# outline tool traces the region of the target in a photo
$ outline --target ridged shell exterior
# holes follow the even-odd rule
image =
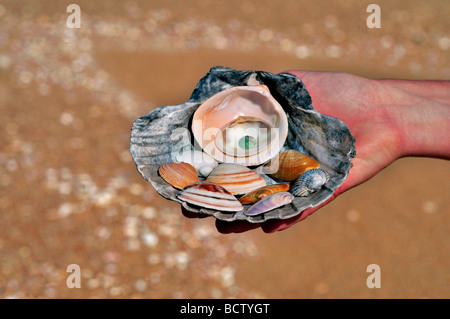
[[[256,173],[250,169],[244,166],[237,164],[221,164],[213,170],[208,177],[207,181],[213,182],[223,187],[227,190],[233,195],[244,194],[248,193],[254,190],[267,185],[264,179]]]
[[[302,174],[295,182],[292,187],[291,193],[297,196],[307,196],[312,193],[322,188],[329,179],[329,175],[324,171],[320,169],[312,169]]]
[[[294,181],[302,174],[308,170],[317,168],[319,167],[319,163],[310,157],[300,152],[293,150],[288,150],[279,154],[277,158],[272,159],[267,165],[276,167],[278,165],[278,170],[274,173],[269,175],[272,177],[284,181]]]
[[[240,71],[224,67],[213,67],[198,83],[190,98],[186,103],[159,107],[135,121],[131,130],[130,150],[137,168],[141,175],[152,184],[161,196],[181,203],[187,211],[208,214],[225,221],[245,220],[254,223],[259,223],[271,219],[286,219],[297,215],[306,208],[314,207],[326,201],[345,180],[352,165],[351,159],[356,155],[355,140],[346,124],[340,120],[320,113],[313,108],[311,97],[300,79],[294,75],[289,73],[273,74],[261,71]],[[289,204],[261,215],[247,216],[244,210],[232,214],[204,208],[194,207],[176,197],[178,191],[164,181],[158,174],[158,168],[163,163],[176,160],[172,156],[184,149],[194,149],[190,130],[191,120],[195,111],[202,103],[215,94],[233,86],[260,85],[266,85],[275,99],[279,102],[288,116],[289,131],[283,149],[293,149],[312,157],[330,174],[330,179],[320,190],[306,197],[297,197]],[[267,175],[260,173],[268,185],[277,183]]]
[[[281,184],[268,185],[257,189],[239,198],[239,202],[241,202],[241,204],[251,204],[256,202],[260,200],[265,197],[278,192],[285,192],[289,190],[291,184],[283,183]]]
[[[246,215],[251,216],[259,215],[270,211],[277,208],[288,204],[293,201],[294,197],[291,193],[287,192],[278,192],[265,197],[251,206],[245,213]]]
[[[221,211],[234,212],[242,210],[243,207],[239,201],[223,187],[214,183],[203,181],[185,187],[177,196],[180,199],[191,204],[198,206]]]
[[[199,182],[199,178],[195,169],[192,165],[184,162],[168,162],[161,165],[159,169],[159,173],[162,178],[168,183],[174,187],[178,189],[182,189],[187,186],[194,183]]]

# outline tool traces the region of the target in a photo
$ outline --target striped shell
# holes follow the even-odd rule
[[[281,153],[267,164],[266,169],[273,169],[274,173],[268,174],[272,177],[284,181],[294,181],[302,174],[306,171],[310,169],[319,168],[319,163],[313,159],[306,155],[300,152],[293,150],[288,150]]]
[[[212,171],[206,180],[220,185],[229,191],[233,195],[241,194],[245,194],[266,185],[266,181],[260,176],[256,173],[250,169],[244,166],[236,164],[221,164]]]
[[[321,169],[313,169],[309,170],[303,174],[297,179],[292,188],[291,193],[297,196],[307,196],[312,193],[320,189],[324,184],[328,182],[330,176],[326,172]]]
[[[277,184],[265,186],[257,189],[243,196],[238,201],[242,203],[240,204],[251,204],[256,202],[267,196],[268,196],[274,193],[281,192],[285,192],[289,190],[290,186],[290,184],[285,183],[283,184]]]
[[[197,206],[209,208],[216,210],[228,212],[234,212],[242,210],[244,208],[237,199],[225,189],[219,185],[211,182],[204,181],[195,183],[184,188],[177,196],[179,199]]]
[[[290,203],[293,201],[294,197],[291,193],[287,192],[278,192],[265,197],[251,206],[245,213],[246,215],[250,216],[259,215],[267,212]]]
[[[187,186],[191,184],[195,183],[199,181],[195,168],[191,165],[187,163],[183,162],[168,162],[161,165],[159,169],[159,173],[162,178],[168,183],[174,187],[178,189],[182,189]]]
[[[207,177],[214,168],[218,166],[218,164],[215,160],[205,153],[197,150],[187,150],[189,151],[184,151],[177,155],[177,161],[184,162],[191,164],[195,168],[199,176]]]

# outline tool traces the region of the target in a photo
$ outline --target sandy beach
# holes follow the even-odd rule
[[[367,182],[349,191],[305,220],[282,232],[267,234],[258,229],[244,233],[223,235],[216,231],[214,218],[190,219],[183,217],[179,204],[164,199],[139,174],[129,152],[130,132],[133,121],[159,106],[183,103],[188,99],[198,81],[212,66],[221,65],[243,70],[261,70],[277,73],[290,69],[341,71],[371,78],[434,79],[450,80],[450,35],[449,4],[444,1],[377,2],[381,9],[381,29],[369,29],[366,24],[368,1],[250,1],[76,1],[81,9],[81,28],[67,28],[67,7],[72,1],[4,1],[0,1],[0,298],[450,298],[450,166],[447,160],[412,157],[398,160]],[[67,265],[80,265],[82,288],[72,290],[66,286]],[[381,289],[369,289],[366,284],[370,263],[381,267]]]

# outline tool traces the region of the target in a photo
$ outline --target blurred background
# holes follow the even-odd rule
[[[130,129],[134,120],[159,106],[182,103],[188,99],[198,80],[214,65],[278,73],[290,69],[345,71],[367,77],[450,80],[450,25],[448,1],[375,1],[381,8],[381,29],[369,29],[366,25],[368,1],[231,0],[225,1],[190,0],[138,1],[12,1],[0,0],[0,297],[5,298],[428,298],[450,298],[450,197],[449,165],[444,159],[408,158],[399,160],[366,183],[345,193],[328,206],[288,230],[268,235],[259,229],[241,234],[222,235],[216,231],[213,218],[187,219],[181,215],[179,204],[164,199],[138,174],[129,152]],[[74,2],[81,7],[81,29],[71,29],[66,26],[67,6]],[[368,264],[378,264],[381,268],[381,289],[369,289],[366,285]],[[81,269],[81,288],[69,289],[66,284],[68,264],[78,264]]]

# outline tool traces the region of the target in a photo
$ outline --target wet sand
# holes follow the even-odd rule
[[[182,216],[178,204],[164,200],[138,173],[128,151],[130,129],[133,121],[158,106],[181,103],[187,100],[198,80],[215,64],[241,69],[257,69],[277,73],[289,69],[303,69],[344,71],[368,77],[390,77],[416,79],[450,79],[448,6],[443,2],[412,1],[403,7],[382,0],[382,29],[367,30],[365,6],[360,1],[328,2],[323,7],[307,1],[288,1],[283,5],[268,1],[227,1],[227,5],[203,1],[185,1],[127,2],[104,1],[101,5],[79,0],[82,11],[82,27],[77,30],[67,29],[65,8],[70,3],[5,1],[0,9],[0,298],[203,298],[243,297],[294,298],[450,298],[449,193],[449,161],[421,158],[405,158],[394,163],[365,184],[349,191],[304,221],[285,231],[270,235],[257,230],[242,234],[220,235],[215,228],[213,219],[187,219]],[[79,264],[82,275],[82,289],[69,289],[66,285],[68,264]],[[378,264],[381,268],[381,289],[369,289],[366,285],[368,264]]]

